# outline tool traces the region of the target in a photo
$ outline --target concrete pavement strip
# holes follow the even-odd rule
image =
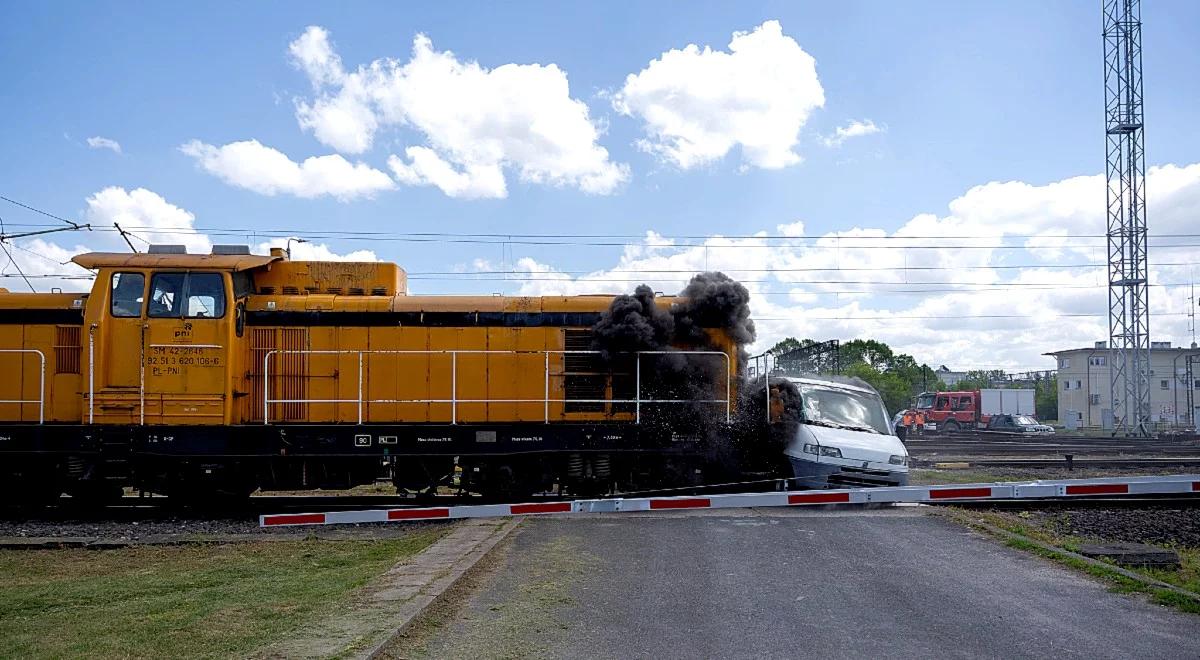
[[[273,645],[258,653],[256,657],[273,658],[371,658],[395,639],[429,606],[436,601],[497,544],[509,535],[521,522],[513,519],[476,519],[462,522],[451,532],[417,555],[395,565],[356,596],[355,603],[345,611],[301,630],[295,637]]]

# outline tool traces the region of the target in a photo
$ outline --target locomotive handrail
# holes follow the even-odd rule
[[[451,403],[451,425],[457,424],[457,407],[459,403],[544,403],[544,423],[549,423],[549,403],[631,403],[635,405],[635,423],[640,423],[641,403],[672,404],[695,403],[724,403],[726,407],[726,423],[731,421],[731,366],[728,354],[721,351],[637,351],[636,356],[636,382],[634,399],[583,399],[549,398],[550,376],[549,361],[550,355],[587,354],[602,354],[594,350],[349,350],[272,349],[266,352],[263,358],[263,425],[270,424],[270,404],[357,404],[358,425],[363,423],[363,405],[375,403],[388,404],[413,403]],[[358,396],[353,399],[270,399],[270,359],[277,354],[358,355]],[[363,355],[451,355],[451,399],[363,399]],[[540,399],[462,399],[457,397],[457,358],[459,354],[532,355],[544,355],[544,397]],[[651,355],[677,354],[684,355],[722,355],[725,368],[725,399],[642,399],[641,394],[641,358],[642,354]]]
[[[0,400],[0,404],[22,404],[39,403],[39,424],[44,424],[45,388],[45,382],[46,360],[45,354],[39,349],[0,349],[0,353],[12,353],[37,354],[40,360],[39,387],[39,399],[35,400],[30,399],[6,400]]]

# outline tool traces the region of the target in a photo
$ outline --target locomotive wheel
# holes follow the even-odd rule
[[[956,433],[960,431],[961,427],[958,421],[953,419],[947,421],[944,426],[944,431],[951,433]]]

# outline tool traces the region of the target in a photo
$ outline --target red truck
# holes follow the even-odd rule
[[[964,429],[977,429],[986,427],[992,415],[1002,414],[1017,415],[1033,415],[1035,411],[1035,392],[1031,389],[984,389],[968,391],[929,392],[918,395],[916,409],[924,413],[927,428],[932,424],[936,430],[954,432]]]

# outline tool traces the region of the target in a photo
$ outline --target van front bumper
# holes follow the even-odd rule
[[[870,466],[866,467],[847,466],[828,463],[819,463],[788,456],[793,469],[796,485],[803,488],[820,489],[836,487],[907,486],[909,482],[909,475],[907,471],[888,470]]]

